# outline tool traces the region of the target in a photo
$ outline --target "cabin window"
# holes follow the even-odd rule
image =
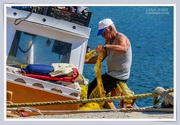
[[[24,32],[20,31],[16,31],[11,47],[7,60],[7,65],[12,66],[18,67],[22,64],[43,64],[50,65],[53,63],[69,63],[71,51],[72,44],[70,43],[65,42],[57,40],[56,40],[42,36],[40,36]]]

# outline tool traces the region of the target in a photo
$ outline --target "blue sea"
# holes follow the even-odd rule
[[[88,7],[92,13],[92,17],[90,23],[91,32],[90,37],[88,41],[88,45],[91,46],[91,50],[95,49],[97,45],[104,45],[104,40],[101,36],[97,36],[97,29],[98,25],[97,25],[99,21],[105,18],[111,18],[113,21],[118,31],[126,35],[130,39],[132,47],[133,58],[131,70],[131,74],[127,84],[132,91],[136,94],[140,94],[151,93],[158,87],[162,87],[166,89],[174,87],[174,39],[174,27],[173,29],[174,23],[174,11],[172,6],[92,6]],[[94,64],[85,64],[83,74],[87,78],[88,78],[90,83],[95,77],[94,68]],[[139,107],[150,106],[152,105],[153,97],[149,97],[147,98],[137,99],[136,103]],[[107,72],[106,59],[102,66],[102,74]],[[116,100],[116,107],[118,103]]]

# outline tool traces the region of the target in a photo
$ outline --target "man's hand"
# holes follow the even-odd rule
[[[106,50],[104,50],[102,45],[98,45],[96,48],[96,53],[98,53],[104,51]]]
[[[84,62],[84,63],[88,63],[89,61],[89,59],[85,59]]]

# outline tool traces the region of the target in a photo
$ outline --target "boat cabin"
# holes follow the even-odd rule
[[[63,10],[55,11],[55,8],[49,7],[51,11],[44,15],[42,11],[40,15],[39,12],[33,12],[36,10],[27,11],[23,10],[15,9],[11,7],[7,7],[7,26],[6,24],[7,29],[6,33],[7,37],[7,46],[6,57],[16,57],[19,63],[32,64],[42,64],[51,65],[51,63],[68,63],[72,64],[78,68],[79,73],[83,73],[84,58],[86,51],[87,44],[91,29],[88,27],[90,18],[90,14],[86,18],[82,19],[82,17],[78,17],[79,15]],[[6,61],[10,63],[7,65],[12,65],[16,66],[19,64],[13,64],[16,62],[10,62],[10,60]],[[89,20],[86,22],[84,21]]]
[[[72,100],[80,98],[80,89],[71,87],[68,86],[76,83],[76,81],[72,82],[62,81],[63,84],[51,82],[50,80],[44,80],[25,76],[18,72],[24,67],[30,64],[38,64],[47,65],[51,66],[52,63],[65,63],[70,64],[74,66],[78,69],[78,73],[82,74],[83,70],[85,54],[86,54],[86,49],[91,29],[88,27],[90,22],[91,12],[86,13],[82,14],[75,13],[62,9],[55,7],[41,7],[37,6],[33,7],[26,7],[22,6],[18,7],[15,6],[11,7],[6,7],[6,45],[7,67],[6,66],[7,74],[7,92],[13,93],[8,100],[15,103],[33,102],[37,102],[63,100]],[[78,104],[73,104],[71,105],[64,105],[46,106],[38,107],[38,109],[63,109],[70,110],[78,108]]]

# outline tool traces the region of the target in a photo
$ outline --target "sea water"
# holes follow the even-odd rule
[[[91,50],[95,49],[97,45],[103,45],[105,40],[101,36],[97,36],[98,22],[105,18],[111,18],[113,21],[118,31],[126,35],[130,39],[132,47],[132,55],[133,53],[131,72],[129,80],[128,79],[127,84],[132,91],[136,94],[140,94],[151,93],[158,87],[162,87],[166,89],[174,87],[174,43],[174,18],[173,20],[174,11],[172,6],[89,6],[89,8],[92,13],[92,17],[90,23],[91,32],[90,37],[87,44],[91,47]],[[88,78],[90,83],[95,77],[94,68],[94,64],[85,64],[83,74],[87,78]],[[137,99],[136,104],[140,107],[148,106],[152,105],[153,97]],[[102,67],[102,74],[107,72],[106,60],[104,60]],[[117,107],[118,103],[119,102],[115,102]]]

